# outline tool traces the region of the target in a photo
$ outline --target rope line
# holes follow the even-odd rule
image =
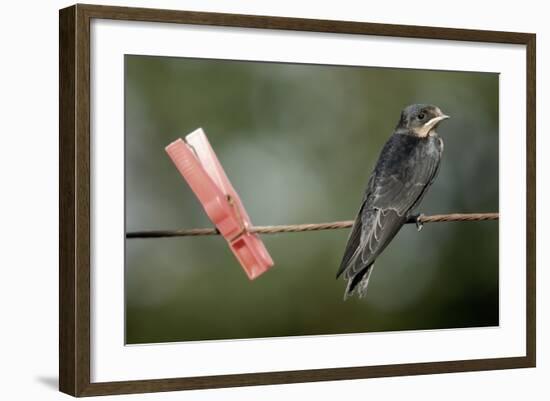
[[[298,232],[303,232],[349,228],[354,224],[352,220],[323,223],[298,224],[290,225],[281,225],[255,226],[248,229],[249,232],[261,234],[268,234]],[[412,216],[407,220],[406,224],[420,224],[442,222],[479,221],[499,220],[499,213],[472,213],[468,214],[454,213],[453,214],[423,215]],[[126,238],[158,238],[173,237],[196,236],[219,235],[219,231],[215,228],[195,228],[191,229],[167,230],[152,230],[129,232],[126,234]]]

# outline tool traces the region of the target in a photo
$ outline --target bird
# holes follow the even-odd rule
[[[368,181],[367,187],[363,195],[360,207],[351,229],[343,256],[336,277],[343,276],[347,283],[344,300],[356,293],[360,299],[366,295],[369,281],[376,260],[411,216],[413,211],[419,204],[434,181],[438,173],[444,146],[442,138],[437,134],[436,130],[441,122],[449,118],[438,106],[427,104],[412,104],[402,110],[397,126],[383,147]],[[420,221],[417,216],[417,226],[421,229]]]

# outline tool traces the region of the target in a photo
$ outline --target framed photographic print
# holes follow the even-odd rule
[[[60,390],[74,396],[85,396],[515,368],[535,366],[535,34],[86,5],[76,5],[60,11]]]

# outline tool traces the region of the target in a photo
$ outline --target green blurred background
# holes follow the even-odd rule
[[[418,210],[426,214],[457,212],[498,212],[498,75],[489,73],[433,71],[136,56],[125,56],[126,128],[126,231],[210,227],[211,223],[164,151],[166,144],[202,126],[255,225],[324,222],[354,218],[376,158],[397,122],[402,108],[411,103],[433,103],[453,117],[438,129],[446,144],[439,176]],[[473,222],[429,224],[419,233],[413,224],[405,226],[376,263],[366,298],[343,301],[345,281],[334,279],[350,230],[282,234],[262,236],[276,266],[251,283],[221,237],[205,237],[126,240],[126,342],[130,344],[180,341],[469,327],[498,325],[498,222]]]

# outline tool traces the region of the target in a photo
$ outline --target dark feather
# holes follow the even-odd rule
[[[352,227],[351,232],[348,238],[348,242],[345,251],[339,268],[337,272],[336,279],[340,276],[347,267],[350,261],[353,257],[359,247],[362,229],[361,213],[363,209],[364,203],[363,203],[357,217],[356,218]]]
[[[357,289],[361,297],[365,295],[369,279],[373,269],[373,263],[365,267],[349,280],[348,283],[345,294],[344,295],[344,299],[353,294],[356,289]]]

